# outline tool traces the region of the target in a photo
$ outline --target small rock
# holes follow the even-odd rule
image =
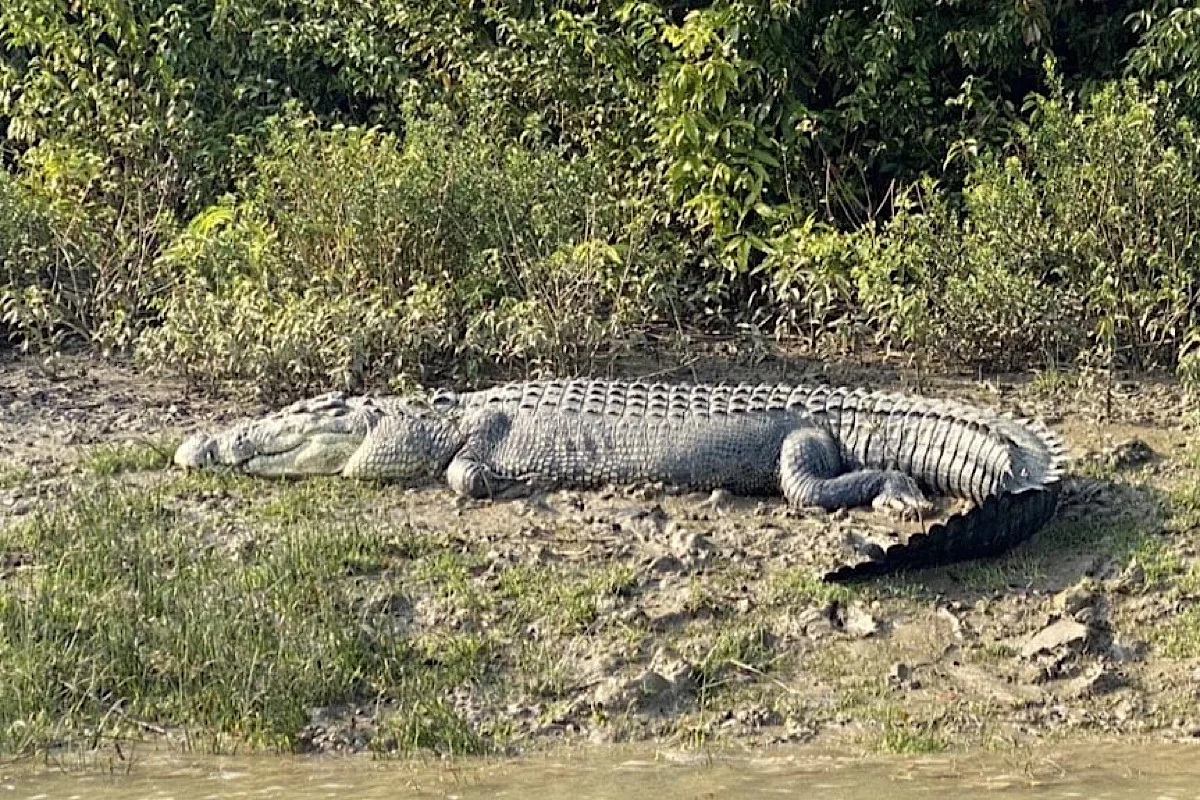
[[[862,533],[857,531],[850,531],[845,534],[844,539],[845,544],[855,553],[869,561],[878,562],[885,561],[887,556],[886,551],[882,545],[870,539]]]
[[[673,693],[677,695],[684,695],[694,691],[696,670],[695,665],[683,659],[669,659],[660,654],[653,659],[653,663],[657,672],[669,681]]]
[[[688,661],[676,660],[665,660],[641,672],[631,679],[614,676],[601,682],[592,693],[592,702],[595,706],[620,712],[635,710],[661,709],[694,691],[694,667]]]
[[[1108,654],[1111,659],[1118,662],[1125,662],[1138,661],[1145,655],[1149,648],[1145,641],[1136,641],[1125,643],[1115,640],[1109,645]]]
[[[674,553],[681,556],[706,557],[714,549],[712,543],[706,536],[690,531],[680,529],[673,532],[671,539],[671,548]]]
[[[860,605],[856,603],[847,604],[836,602],[831,605],[829,617],[833,626],[851,635],[864,638],[874,635],[882,629],[881,623]]]
[[[1080,623],[1093,628],[1105,628],[1108,624],[1104,610],[1099,604],[1093,603],[1084,606],[1074,613],[1074,619]]]
[[[955,638],[960,640],[964,638],[963,627],[962,622],[949,607],[941,606],[936,609],[936,615],[948,623]]]
[[[654,698],[672,690],[672,684],[668,679],[654,670],[648,670],[626,685],[626,689],[640,692],[644,698]]]
[[[1135,593],[1145,586],[1145,582],[1146,578],[1144,568],[1135,560],[1120,574],[1115,583],[1115,590],[1124,594],[1128,594]]]
[[[1055,596],[1052,604],[1055,611],[1065,616],[1074,616],[1082,610],[1093,607],[1100,601],[1100,596],[1091,582],[1085,579],[1079,583],[1064,590]]]
[[[814,608],[809,608],[799,614],[791,621],[790,628],[797,635],[818,638],[829,634],[833,628],[833,620],[829,612]]]
[[[668,526],[671,521],[669,515],[662,509],[661,505],[657,504],[649,508],[634,508],[621,513],[617,516],[628,525],[636,533],[646,539],[653,539],[658,537]]]
[[[613,744],[617,741],[617,737],[614,731],[607,726],[600,725],[591,728],[588,732],[588,739],[591,744],[598,745],[609,745]]]
[[[1144,441],[1135,437],[1118,443],[1105,451],[1104,456],[1107,463],[1114,468],[1123,469],[1142,465],[1153,459],[1156,455],[1153,449]]]
[[[649,569],[654,572],[663,573],[677,573],[685,570],[685,566],[682,561],[673,555],[669,554],[663,554],[653,559],[649,565]]]
[[[1124,677],[1120,672],[1102,664],[1096,664],[1082,675],[1067,682],[1064,693],[1073,698],[1080,698],[1105,694],[1114,690],[1124,684]]]
[[[733,504],[733,496],[728,490],[719,488],[712,491],[709,497],[700,503],[699,507],[720,512],[728,510]]]
[[[1030,637],[1021,648],[1021,656],[1027,659],[1042,653],[1052,652],[1061,648],[1072,649],[1084,649],[1090,635],[1090,628],[1072,619],[1062,619],[1047,626]]]
[[[34,509],[34,503],[32,500],[25,498],[13,498],[10,503],[9,513],[14,517],[27,515]]]
[[[517,504],[521,514],[528,516],[543,516],[554,517],[558,516],[558,511],[551,506],[543,494],[538,493],[530,497],[519,499]]]
[[[890,688],[894,689],[915,688],[919,688],[919,685],[913,679],[913,669],[908,665],[902,662],[896,662],[890,667],[887,677],[887,682]]]

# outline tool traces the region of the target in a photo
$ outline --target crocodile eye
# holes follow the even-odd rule
[[[442,410],[453,407],[458,404],[458,394],[449,390],[437,390],[430,399],[429,404],[433,409]]]

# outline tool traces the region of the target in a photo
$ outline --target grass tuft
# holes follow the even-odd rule
[[[795,568],[775,572],[768,577],[764,600],[766,604],[773,606],[825,605],[836,600],[843,602],[849,601],[856,593],[857,587],[848,585],[825,582],[810,568]]]
[[[12,489],[21,485],[30,479],[32,472],[27,466],[4,464],[0,466],[0,490]]]
[[[949,742],[943,737],[932,732],[932,726],[918,724],[902,719],[898,714],[885,719],[883,732],[878,743],[878,748],[881,752],[903,755],[916,755],[942,752],[949,748]]]
[[[138,442],[123,442],[98,445],[90,449],[81,461],[81,467],[90,474],[102,477],[108,477],[127,472],[138,472],[164,469],[169,465],[173,448],[165,444]]]

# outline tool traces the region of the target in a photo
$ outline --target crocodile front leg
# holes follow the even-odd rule
[[[535,489],[533,482],[525,478],[503,476],[485,462],[467,453],[463,453],[453,458],[446,471],[446,480],[452,490],[461,495],[475,499],[515,499],[529,496]]]
[[[509,432],[511,420],[505,412],[493,412],[479,419],[461,449],[450,462],[445,473],[446,481],[453,491],[463,496],[475,499],[515,499],[529,496],[536,488],[533,476],[515,476],[502,474],[492,464],[491,456],[496,446]]]
[[[814,425],[799,427],[787,435],[781,449],[780,478],[783,493],[790,504],[816,506],[829,510],[872,504],[874,508],[909,515],[930,507],[915,480],[904,473],[896,470],[863,469],[845,473],[837,442],[826,430]]]

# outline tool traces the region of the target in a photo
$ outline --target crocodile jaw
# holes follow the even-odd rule
[[[261,419],[243,422],[216,434],[202,432],[191,435],[177,448],[173,459],[175,464],[186,469],[226,469],[258,476],[338,475],[363,443],[372,427],[372,414],[346,405],[340,397],[330,396],[297,404]]]
[[[366,438],[362,434],[312,433],[296,442],[294,446],[282,451],[245,452],[245,445],[236,445],[231,432],[220,434],[197,433],[189,437],[179,446],[174,456],[174,464],[187,469],[216,469],[225,468],[251,475],[267,477],[322,475],[339,475]]]
[[[350,397],[336,393],[300,402],[263,418],[245,421],[216,434],[198,433],[189,436],[176,450],[173,463],[186,469],[222,469],[263,477],[301,477],[317,475],[339,475],[368,479],[415,479],[438,474],[462,444],[452,415],[409,402],[389,403],[385,407],[369,397]]]

